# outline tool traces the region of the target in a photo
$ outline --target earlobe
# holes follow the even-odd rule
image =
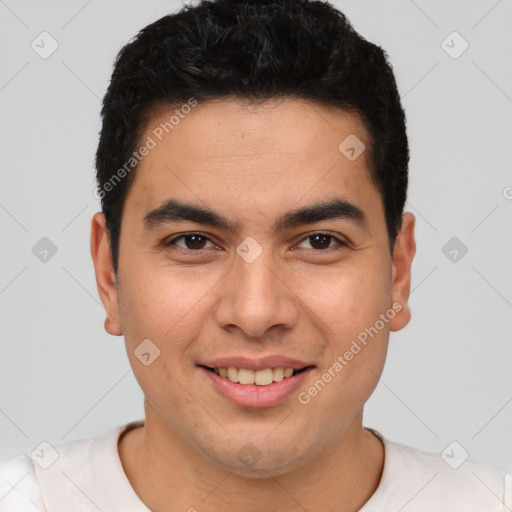
[[[394,318],[390,321],[390,327],[391,331],[397,331],[403,328],[409,323],[411,316],[410,309],[408,303],[410,293],[411,279],[411,269],[412,263],[416,250],[416,245],[414,236],[415,218],[412,213],[408,212],[403,214],[402,219],[402,225],[396,240],[393,252],[392,285],[392,293],[394,309],[398,311]]]
[[[102,302],[105,308],[107,316],[104,325],[106,331],[110,334],[118,337],[124,333],[120,322],[116,277],[113,268],[112,256],[110,248],[105,218],[102,213],[97,213],[92,217],[91,228],[90,248],[95,270],[96,282],[99,295]]]

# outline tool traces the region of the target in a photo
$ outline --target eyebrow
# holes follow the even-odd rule
[[[278,232],[299,226],[327,220],[347,220],[354,223],[360,227],[366,227],[368,222],[367,217],[363,210],[345,199],[336,198],[334,199],[320,202],[287,212],[277,219],[273,225],[272,232]],[[146,214],[143,219],[143,223],[146,229],[151,229],[165,223],[188,221],[223,229],[234,232],[240,231],[240,223],[231,221],[223,215],[207,207],[197,205],[174,199],[168,199],[157,208]]]

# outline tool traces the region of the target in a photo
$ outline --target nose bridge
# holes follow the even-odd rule
[[[229,280],[227,293],[223,294],[217,309],[217,321],[222,326],[235,325],[253,337],[264,336],[266,331],[277,325],[291,327],[296,320],[297,314],[292,292],[283,284],[278,265],[270,248],[260,249],[256,256],[253,251],[257,248],[241,244],[237,251],[232,271],[227,276]],[[252,257],[246,257],[249,253]]]
[[[280,292],[276,276],[276,266],[270,250],[266,250],[251,263],[241,258],[235,263],[235,277],[237,285],[237,293],[240,299],[252,298],[255,300],[262,301],[270,310],[270,306],[277,301],[277,296]]]

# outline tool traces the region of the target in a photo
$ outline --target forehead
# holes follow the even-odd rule
[[[307,202],[335,195],[345,197],[355,204],[364,202],[368,195],[380,197],[371,179],[367,163],[368,135],[359,117],[340,109],[302,100],[289,99],[256,104],[231,99],[212,101],[189,108],[172,107],[155,109],[147,120],[139,142],[152,147],[139,164],[135,179],[127,198],[136,201],[141,209],[153,208],[171,195],[222,207],[223,203],[231,209],[235,203],[258,206],[262,209],[296,203],[307,196]],[[346,154],[347,144],[357,152],[363,151],[357,158],[353,158],[354,152]]]
[[[368,134],[359,116],[336,107],[323,105],[312,101],[288,98],[279,100],[272,100],[256,103],[240,99],[214,100],[191,107],[186,104],[169,107],[162,105],[151,110],[145,117],[142,139],[148,136],[153,138],[157,145],[168,144],[175,146],[180,146],[181,152],[186,152],[189,159],[209,157],[233,157],[258,156],[255,152],[247,153],[246,149],[257,149],[259,155],[266,153],[269,157],[272,150],[299,154],[318,153],[320,149],[326,149],[338,156],[340,143],[349,135],[355,135],[363,142],[368,142]]]

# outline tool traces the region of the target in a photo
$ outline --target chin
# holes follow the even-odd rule
[[[223,453],[209,453],[208,456],[215,463],[231,473],[247,479],[262,480],[282,475],[290,472],[299,467],[305,463],[306,454],[297,454],[297,451],[290,446],[286,450],[281,447],[270,446],[261,450],[258,449],[255,444],[248,442],[241,445],[243,447],[235,452]]]

